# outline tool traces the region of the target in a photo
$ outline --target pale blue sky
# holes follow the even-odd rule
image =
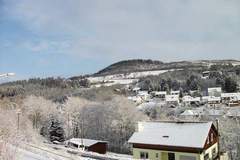
[[[240,59],[240,0],[124,0],[33,0],[0,0],[0,73],[7,72],[14,72],[18,75],[14,79],[19,79],[32,77],[61,76],[65,77],[82,74],[93,73],[114,62],[125,59],[142,58],[147,58],[165,61],[208,59]]]

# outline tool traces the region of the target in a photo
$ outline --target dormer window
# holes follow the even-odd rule
[[[211,142],[213,142],[213,133],[211,133]]]

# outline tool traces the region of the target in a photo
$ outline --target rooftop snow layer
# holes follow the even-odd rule
[[[203,148],[210,129],[211,128],[212,122],[203,122],[199,123],[193,122],[182,123],[172,122],[142,122],[142,130],[138,132],[135,132],[129,140],[128,142],[131,143],[149,144],[156,145],[173,146],[184,147]]]
[[[83,142],[83,145],[87,147],[91,146],[100,142],[101,143],[108,143],[106,141],[102,141],[89,139],[74,138],[73,138],[68,141],[70,142],[78,145],[82,145]]]

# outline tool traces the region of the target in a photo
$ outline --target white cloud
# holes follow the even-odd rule
[[[14,19],[24,24],[27,28],[43,37],[53,36],[68,37],[71,39],[63,51],[82,56],[113,59],[114,60],[130,58],[152,58],[164,60],[194,59],[223,58],[240,58],[238,53],[240,50],[239,44],[240,40],[240,34],[239,30],[240,26],[240,0],[173,0],[169,1],[163,0],[133,0],[129,1],[115,0],[52,0],[43,0],[39,1],[33,0],[5,0],[5,14]],[[49,48],[49,44],[40,43],[33,47],[33,51],[43,49]]]

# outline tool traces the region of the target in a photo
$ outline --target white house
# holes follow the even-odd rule
[[[221,99],[222,103],[223,103],[230,106],[235,105],[236,105],[240,104],[240,93],[222,93],[221,95]]]
[[[165,100],[167,93],[166,91],[154,91],[150,93],[153,95],[151,96],[159,98],[162,100]]]
[[[139,93],[140,89],[139,87],[136,87],[132,89],[132,91],[137,93],[138,91]]]
[[[166,102],[167,104],[171,104],[175,106],[179,104],[179,96],[177,95],[166,95]]]
[[[191,116],[189,117],[196,117],[200,115],[202,115],[202,113],[201,113],[197,110],[185,110],[184,112],[179,115],[185,117]]]
[[[138,125],[138,129],[131,137],[128,142],[132,145],[133,159],[138,159],[161,160],[203,160],[216,159],[218,155],[218,132],[212,122],[178,122],[165,121],[161,122],[140,122]]]
[[[148,92],[149,91],[139,91],[137,95],[135,96],[142,98],[143,101],[145,101],[149,100],[151,96]]]
[[[203,96],[202,99],[203,102],[206,102],[211,105],[220,104],[221,102],[221,97],[209,96]]]
[[[212,88],[208,88],[208,96],[213,96],[220,97],[222,92],[222,88],[220,87],[216,87]]]
[[[178,91],[172,91],[171,90],[170,95],[179,95],[180,93],[179,89]]]
[[[186,104],[197,103],[198,103],[202,100],[201,99],[200,97],[194,97],[187,95],[186,97],[185,95],[182,99],[182,102]]]
[[[210,72],[211,71],[205,71],[203,72],[202,73],[202,78],[205,79],[209,78]]]
[[[137,96],[132,96],[134,97],[128,97],[128,99],[136,103],[136,104],[140,104],[144,101],[143,100],[142,98]]]

